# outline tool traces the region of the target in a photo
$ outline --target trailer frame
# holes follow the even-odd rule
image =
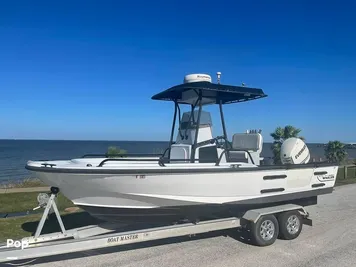
[[[149,228],[139,230],[120,232],[119,230],[122,225],[111,223],[106,223],[97,225],[93,225],[67,230],[64,225],[57,207],[55,199],[58,192],[52,192],[46,203],[42,203],[41,207],[45,209],[33,237],[26,237],[14,242],[7,240],[6,244],[0,244],[0,262],[8,262],[29,259],[33,259],[56,255],[104,248],[169,238],[184,236],[190,236],[215,231],[231,229],[240,227],[247,228],[252,226],[252,228],[266,216],[276,216],[288,212],[298,212],[303,219],[302,224],[312,225],[308,213],[303,206],[292,204],[287,204],[264,208],[248,210],[241,218],[237,217],[233,217],[203,221],[192,223],[190,222],[181,224]],[[51,209],[53,211],[60,226],[61,232],[46,234],[41,234],[44,225]],[[273,239],[268,242],[257,244],[263,246],[272,244],[277,239],[276,235]]]

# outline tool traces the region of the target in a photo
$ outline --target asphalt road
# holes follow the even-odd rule
[[[356,266],[356,185],[350,185],[336,188],[332,194],[321,196],[318,206],[308,208],[313,220],[313,227],[304,225],[303,231],[297,239],[290,241],[278,240],[271,246],[262,248],[253,246],[240,241],[238,236],[222,236],[221,233],[205,235],[200,238],[191,239],[187,238],[171,240],[167,243],[153,243],[154,246],[140,246],[134,245],[125,249],[117,248],[95,252],[76,254],[76,258],[64,259],[63,257],[51,258],[56,261],[40,263],[33,266],[67,266],[107,266],[134,267],[138,266],[149,267],[164,267],[205,266],[209,267],[218,266],[240,266],[271,266],[275,267],[282,266],[300,267],[305,266],[321,266],[325,267],[332,266]]]

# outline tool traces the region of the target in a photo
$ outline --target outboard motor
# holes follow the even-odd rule
[[[309,162],[310,158],[310,154],[309,150],[304,141],[299,138],[292,137],[294,138],[289,138],[284,141],[281,147],[280,154],[280,156],[282,164],[305,164]]]

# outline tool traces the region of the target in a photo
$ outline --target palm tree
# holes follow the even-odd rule
[[[284,141],[289,138],[296,137],[302,139],[304,142],[305,138],[298,135],[301,131],[301,129],[299,129],[293,126],[289,125],[288,125],[283,128],[278,126],[272,134],[271,132],[271,136],[274,140],[272,147],[271,146],[273,153],[273,158],[274,164],[281,164],[280,156],[280,152],[281,146]]]
[[[110,146],[108,149],[107,156],[111,158],[116,157],[122,157],[125,153],[126,155],[127,151],[116,147],[114,146]]]
[[[324,148],[325,154],[326,159],[330,162],[336,163],[340,163],[344,161],[346,159],[347,155],[347,153],[345,149],[345,145],[339,141],[329,141]]]

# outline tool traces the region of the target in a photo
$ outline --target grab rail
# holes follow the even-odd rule
[[[134,159],[118,158],[108,158],[110,159],[105,159],[102,161],[100,163],[97,167],[101,167],[105,164],[104,163],[111,161],[158,161],[159,165],[160,163],[160,159]]]
[[[153,162],[157,161],[160,166],[165,167],[165,164],[163,163],[178,162],[190,162],[190,159],[170,159],[166,158],[152,159],[135,159],[117,158],[107,158],[109,159],[105,159],[102,161],[100,163],[97,167],[101,167],[105,164],[104,163],[112,161],[151,161]],[[197,161],[200,159],[196,159],[193,161]]]

